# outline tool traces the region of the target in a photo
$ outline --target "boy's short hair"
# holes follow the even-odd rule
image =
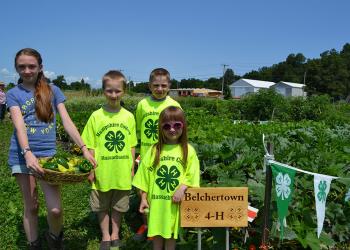
[[[157,68],[155,69],[150,73],[149,82],[151,83],[157,78],[155,77],[161,76],[165,76],[167,79],[170,85],[170,74],[167,69],[161,68]]]
[[[121,80],[123,84],[123,89],[125,92],[126,88],[126,79],[125,77],[120,71],[116,70],[111,70],[104,74],[104,75],[102,79],[102,88],[104,91],[106,83],[106,82],[111,79],[116,80]]]

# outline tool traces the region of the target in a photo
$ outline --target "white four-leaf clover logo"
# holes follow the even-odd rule
[[[283,175],[283,173],[279,172],[276,178],[276,188],[277,196],[281,198],[282,200],[286,199],[290,196],[291,192],[290,186],[291,182],[291,179],[287,173]]]

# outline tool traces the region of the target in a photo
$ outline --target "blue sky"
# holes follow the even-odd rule
[[[126,1],[108,0],[62,0],[58,1],[42,0],[28,1],[6,0],[0,2],[2,30],[0,41],[0,81],[10,82],[16,79],[13,63],[14,57],[18,50],[25,47],[35,48],[42,54],[46,75],[53,80],[58,75],[63,74],[69,82],[83,78],[95,87],[99,87],[102,75],[110,69],[122,69],[124,74],[134,81],[147,81],[150,72],[153,68],[162,67],[169,69],[172,77],[178,80],[192,77],[203,79],[210,77],[220,77],[222,73],[222,64],[228,64],[238,75],[283,61],[291,53],[302,53],[308,58],[317,58],[320,53],[333,48],[339,51],[345,43],[350,42],[350,2],[345,0],[339,1],[294,0],[256,1],[248,0],[242,1],[226,0],[206,1],[202,0],[152,1],[130,0]]]

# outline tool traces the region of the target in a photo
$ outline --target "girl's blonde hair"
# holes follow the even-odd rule
[[[38,75],[35,85],[34,97],[35,99],[35,112],[37,117],[40,121],[48,123],[53,121],[54,117],[53,107],[52,102],[53,93],[51,88],[47,82],[47,81],[41,69]],[[39,52],[34,49],[30,48],[25,48],[19,51],[18,51],[15,57],[15,67],[17,70],[17,59],[22,55],[33,56],[37,60],[39,67],[42,67],[42,58]],[[19,83],[23,82],[22,79],[19,79]]]
[[[157,166],[159,164],[160,160],[160,154],[163,148],[166,141],[166,140],[162,127],[163,124],[172,121],[179,121],[183,123],[183,126],[182,133],[178,140],[178,144],[180,144],[182,149],[182,160],[184,164],[184,168],[186,166],[188,153],[188,146],[187,129],[187,125],[184,112],[181,108],[173,106],[169,106],[162,111],[160,115],[158,124],[159,138],[158,142],[153,146],[155,149],[155,156],[153,164],[153,166]]]

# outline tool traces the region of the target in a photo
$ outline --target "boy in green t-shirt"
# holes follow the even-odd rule
[[[137,106],[136,111],[136,130],[138,139],[141,141],[140,146],[140,156],[141,160],[148,150],[152,145],[158,142],[158,121],[160,113],[167,107],[172,106],[181,107],[179,103],[174,100],[170,97],[168,95],[171,83],[170,82],[170,74],[167,69],[161,68],[156,68],[150,73],[149,82],[149,88],[151,92],[151,96],[145,98],[140,101]],[[147,219],[143,214],[143,220],[144,224],[139,228],[134,238],[136,240],[142,240],[147,232]]]
[[[133,114],[122,107],[120,103],[126,89],[126,80],[123,74],[118,71],[109,71],[104,76],[102,80],[102,86],[107,102],[103,107],[93,112],[88,121],[82,134],[82,137],[87,147],[94,156],[98,163],[98,166],[88,179],[92,182],[92,190],[90,198],[90,203],[92,210],[97,213],[102,235],[102,240],[100,244],[100,249],[110,249],[110,247],[117,247],[121,245],[119,235],[122,213],[126,212],[129,208],[129,193],[131,189],[131,181],[134,170],[135,148],[137,144],[135,121]],[[109,228],[110,218],[112,222],[112,233],[110,234]],[[111,215],[108,214],[111,209]]]

